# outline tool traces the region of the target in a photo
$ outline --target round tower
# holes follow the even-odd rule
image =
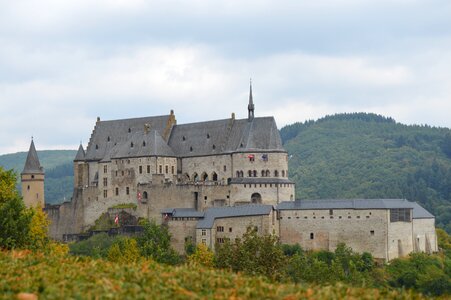
[[[40,164],[38,156],[35,147],[33,139],[31,143],[24,168],[21,174],[22,192],[23,201],[27,207],[35,207],[38,205],[43,208],[45,206],[44,189],[44,182],[45,174],[43,169]]]

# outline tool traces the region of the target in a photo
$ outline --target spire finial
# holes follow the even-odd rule
[[[253,120],[254,116],[254,106],[253,102],[252,87],[252,78],[250,78],[250,89],[249,96],[248,113],[248,119],[249,121]]]

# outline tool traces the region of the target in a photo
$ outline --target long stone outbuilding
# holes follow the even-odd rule
[[[74,160],[74,192],[71,201],[56,205],[46,205],[45,209],[51,221],[50,234],[54,239],[65,240],[69,236],[90,230],[97,220],[120,205],[135,205],[133,212],[135,219],[153,219],[162,224],[169,226],[174,247],[183,254],[185,241],[207,244],[211,248],[227,239],[239,238],[251,225],[260,234],[276,234],[281,242],[291,244],[298,243],[306,249],[320,249],[333,250],[339,242],[344,242],[359,252],[368,251],[378,258],[389,260],[416,251],[436,252],[437,248],[434,224],[434,217],[417,204],[406,200],[377,199],[373,200],[334,200],[294,201],[295,189],[294,183],[288,178],[288,155],[282,144],[274,117],[254,117],[254,105],[251,87],[249,96],[248,119],[236,119],[234,113],[227,119],[178,125],[173,111],[164,116],[106,121],[97,120],[86,149],[81,144]],[[43,191],[43,181],[29,181],[32,176],[24,171],[21,178],[34,190]],[[44,175],[37,159],[39,175],[37,179],[42,180]],[[36,166],[37,154],[29,154]]]

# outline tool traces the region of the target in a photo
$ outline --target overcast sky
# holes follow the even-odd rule
[[[226,118],[234,111],[239,118],[247,116],[249,80],[252,76],[256,116],[274,115],[279,126],[342,112],[372,112],[392,117],[402,123],[451,127],[451,0],[381,0],[235,1],[193,0],[189,1],[91,0],[42,0],[38,1],[0,0],[0,154],[27,150],[32,134],[38,149],[76,149],[81,140],[86,147],[97,116],[104,120],[168,114],[174,108],[178,123],[183,123]]]

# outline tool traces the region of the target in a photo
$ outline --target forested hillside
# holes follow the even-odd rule
[[[451,130],[446,128],[436,128],[428,126],[409,126],[397,123],[392,119],[372,114],[355,113],[330,116],[314,121],[292,124],[281,129],[281,134],[285,147],[290,154],[289,168],[290,178],[296,182],[296,199],[354,198],[406,198],[420,203],[435,215],[437,225],[451,232]]]
[[[58,203],[62,202],[66,199],[69,200],[72,195],[73,185],[73,164],[72,162],[76,154],[76,150],[46,150],[37,152],[41,163],[45,170],[45,199],[47,203]],[[14,169],[18,175],[18,180],[20,180],[20,174],[23,169],[27,155],[27,152],[20,152],[18,153],[2,155],[0,157],[0,166],[3,166],[5,170]],[[20,182],[18,182],[18,188],[20,191]]]

